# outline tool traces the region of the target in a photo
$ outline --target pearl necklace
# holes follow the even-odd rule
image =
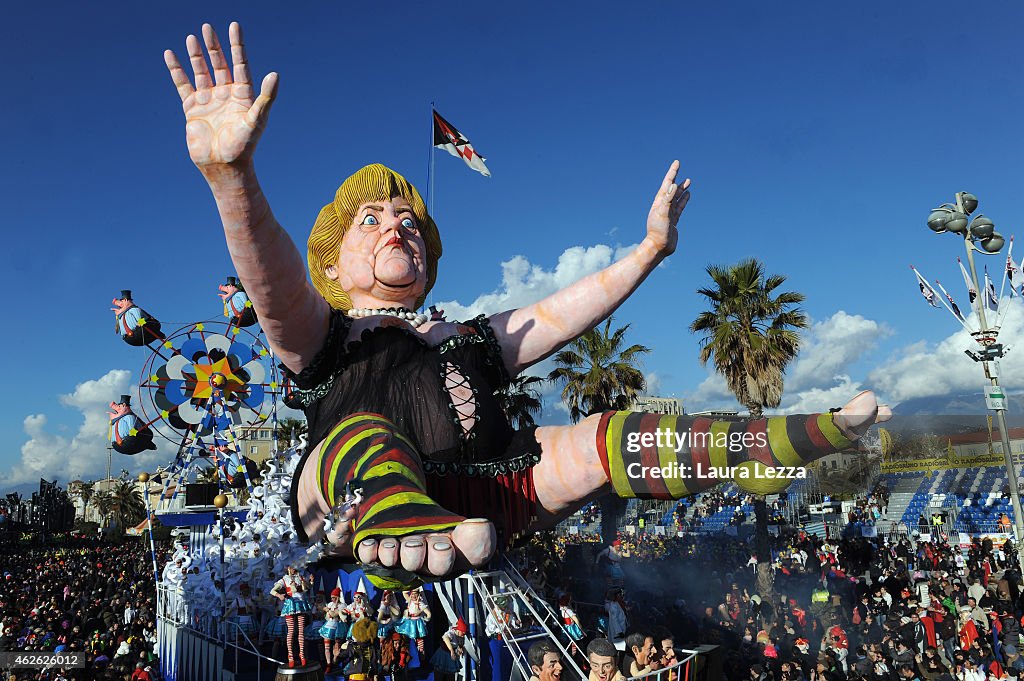
[[[409,321],[414,328],[420,326],[430,320],[429,316],[425,314],[415,312],[407,308],[402,307],[400,308],[355,308],[351,309],[346,312],[347,316],[354,318],[363,318],[377,316],[390,316]]]

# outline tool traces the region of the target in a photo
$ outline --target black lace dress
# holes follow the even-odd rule
[[[400,321],[365,331],[358,340],[348,340],[352,320],[339,311],[333,311],[326,343],[306,370],[290,376],[297,389],[290,394],[287,403],[306,412],[311,450],[344,418],[356,412],[372,412],[388,418],[414,444],[421,455],[431,496],[446,509],[467,517],[486,517],[495,522],[507,542],[524,532],[535,515],[532,466],[540,460],[540,446],[535,437],[535,428],[514,431],[494,394],[510,382],[501,357],[501,349],[484,315],[458,327],[460,332],[431,347],[422,337]]]

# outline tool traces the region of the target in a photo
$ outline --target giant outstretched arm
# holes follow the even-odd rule
[[[491,325],[503,349],[503,359],[511,376],[549,356],[611,315],[633,292],[659,263],[674,252],[677,240],[676,224],[689,198],[689,178],[679,186],[675,182],[680,162],[673,161],[654,200],[647,222],[647,234],[639,246],[626,257],[532,305],[498,314],[491,318]]]
[[[212,77],[198,39],[191,34],[185,43],[194,74],[194,86],[172,50],[164,51],[165,62],[182,101],[186,120],[186,136],[190,157],[208,182],[217,203],[232,261],[255,307],[259,310],[261,324],[276,355],[293,371],[301,371],[313,358],[326,338],[329,307],[308,281],[304,261],[286,231],[277,222],[256,178],[253,160],[255,148],[266,124],[277,89],[279,75],[270,72],[263,80],[259,96],[255,100],[241,29],[236,22],[230,28],[231,69],[212,26],[203,24],[203,37],[213,69]]]

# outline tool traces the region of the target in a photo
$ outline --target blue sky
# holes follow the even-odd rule
[[[967,345],[952,318],[923,304],[907,266],[911,261],[967,305],[954,258],[963,250],[952,236],[932,237],[924,222],[929,210],[962,189],[979,194],[983,211],[1009,236],[1021,219],[1022,7],[992,2],[965,12],[955,3],[664,3],[396,3],[314,3],[301,12],[273,3],[92,4],[16,5],[2,29],[6,55],[0,195],[8,238],[0,282],[12,302],[8,331],[0,338],[7,388],[0,398],[0,486],[38,478],[96,474],[104,467],[102,403],[137,381],[144,355],[116,338],[108,302],[121,288],[132,288],[139,303],[170,325],[219,315],[216,286],[231,269],[212,197],[185,152],[182,110],[161,58],[165,47],[184,55],[184,37],[210,21],[226,42],[228,22],[241,21],[255,78],[279,71],[280,93],[257,153],[257,169],[276,215],[301,245],[320,207],[346,176],[365,163],[384,162],[425,188],[430,101],[484,153],[493,176],[485,179],[442,151],[436,158],[435,212],[446,247],[433,300],[464,313],[527,301],[594,268],[642,238],[649,203],[669,162],[676,157],[693,181],[693,197],[682,219],[679,249],[621,309],[616,318],[632,324],[631,338],[654,349],[644,365],[659,393],[680,396],[692,410],[729,403],[721,384],[697,363],[698,342],[686,329],[701,308],[695,290],[705,282],[704,266],[757,256],[807,296],[805,309],[815,323],[791,376],[784,410],[828,408],[864,387],[877,387],[893,402],[980,390],[980,370],[960,354]],[[1008,357],[1003,373],[1024,383],[1024,350],[1019,365]],[[155,460],[121,458],[114,467],[138,468]],[[1012,305],[1005,329],[1024,324]],[[551,404],[546,421],[566,418]],[[1003,258],[990,258],[990,270],[1001,272]]]

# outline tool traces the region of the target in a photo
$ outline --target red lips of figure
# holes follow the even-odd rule
[[[400,237],[396,235],[389,240],[385,245],[385,248],[391,246],[396,246],[400,248],[402,247],[402,241]]]

